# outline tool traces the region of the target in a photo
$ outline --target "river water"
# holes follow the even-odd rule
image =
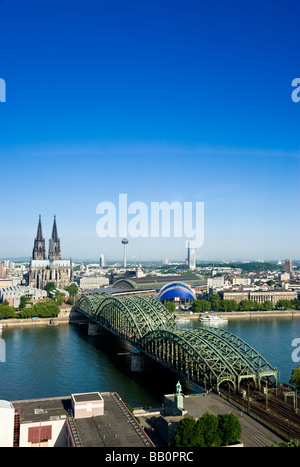
[[[130,345],[111,334],[104,334],[92,337],[87,335],[86,325],[80,324],[60,324],[56,326],[35,326],[3,327],[1,338],[5,346],[5,358],[0,359],[0,399],[13,401],[23,399],[67,396],[74,393],[100,391],[117,391],[124,401],[135,407],[145,406],[150,407],[160,407],[163,401],[163,394],[174,393],[178,376],[154,363],[152,368],[140,373],[132,373],[130,367]],[[292,340],[300,338],[300,317],[232,319],[221,326],[243,339],[265,357],[267,361],[279,370],[279,382],[288,383],[293,369],[300,363],[293,361],[293,351]],[[195,320],[181,324],[181,327],[195,327],[203,325]],[[196,388],[181,380],[184,392],[194,392]]]

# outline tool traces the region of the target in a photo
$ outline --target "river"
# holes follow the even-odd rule
[[[75,393],[97,391],[117,391],[124,401],[135,407],[145,406],[150,407],[160,407],[163,401],[163,395],[174,392],[178,376],[156,364],[145,372],[133,373],[130,369],[130,345],[111,334],[104,334],[96,336],[87,336],[86,325],[61,323],[56,326],[39,325],[27,326],[3,327],[1,338],[5,346],[5,359],[0,360],[0,399],[11,400],[66,396]],[[223,327],[243,339],[265,357],[271,365],[277,367],[279,374],[279,382],[289,383],[292,371],[300,364],[292,360],[292,353],[296,348],[291,346],[293,339],[300,339],[300,316],[290,316],[289,317],[238,319],[230,319]],[[202,325],[194,320],[181,324],[181,327],[195,327]],[[195,388],[181,380],[184,392],[194,392]]]

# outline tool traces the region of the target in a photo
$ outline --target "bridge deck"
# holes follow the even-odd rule
[[[256,387],[261,385],[262,378],[274,378],[277,383],[277,370],[273,367],[253,348],[240,338],[227,331],[209,327],[201,328],[194,330],[180,328],[166,308],[157,300],[147,297],[118,297],[104,295],[85,295],[80,298],[76,308],[87,317],[119,336],[129,341],[142,352],[193,382],[198,383],[205,381],[210,385],[218,388],[224,382],[230,383],[234,389],[239,389],[242,380],[252,380]]]

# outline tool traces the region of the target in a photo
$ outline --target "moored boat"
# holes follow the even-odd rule
[[[199,317],[199,320],[200,322],[215,323],[227,322],[229,320],[225,317],[216,315],[203,315]]]

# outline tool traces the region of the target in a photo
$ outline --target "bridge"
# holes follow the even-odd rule
[[[228,383],[235,393],[244,381],[253,383],[255,388],[260,388],[263,379],[277,383],[277,370],[273,367],[253,348],[242,339],[225,330],[211,327],[206,327],[195,329],[181,329],[166,308],[157,300],[147,297],[117,297],[106,294],[100,295],[82,295],[75,308],[92,321],[129,342],[142,353],[146,355],[195,384],[203,387],[204,381],[217,390],[222,383]]]

